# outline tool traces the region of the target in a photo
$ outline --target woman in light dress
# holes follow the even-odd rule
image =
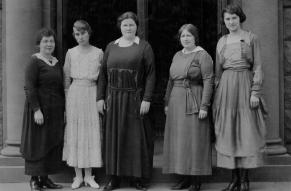
[[[83,20],[78,20],[74,23],[73,30],[73,35],[79,45],[68,50],[66,57],[64,69],[66,100],[66,123],[63,154],[63,160],[65,160],[69,166],[74,167],[76,176],[71,186],[74,189],[79,188],[83,182],[94,188],[99,188],[99,185],[95,181],[91,173],[93,167],[102,167],[101,144],[101,137],[99,117],[97,110],[96,96],[97,92],[97,88],[96,84],[103,55],[102,50],[89,44],[89,40],[92,33],[91,28],[87,22]],[[84,179],[82,173],[83,168],[85,171]]]
[[[263,165],[263,156],[265,144],[265,131],[264,114],[265,110],[262,97],[262,64],[259,41],[257,36],[251,32],[246,31],[241,28],[241,23],[245,21],[246,17],[242,10],[238,5],[230,4],[222,12],[222,18],[227,29],[229,30],[229,34],[222,36],[218,42],[216,56],[216,73],[215,77],[216,91],[213,105],[213,109],[216,139],[217,161],[217,166],[223,168],[232,169],[232,179],[229,185],[223,191],[229,191],[236,190],[245,191],[249,191],[249,184],[248,173],[250,169],[259,167]]]

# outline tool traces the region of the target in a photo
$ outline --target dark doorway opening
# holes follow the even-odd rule
[[[197,26],[200,32],[200,45],[214,58],[216,44],[218,36],[217,12],[220,1],[216,0],[182,0],[178,1],[174,0],[124,0],[120,1],[114,0],[86,0],[82,1],[76,0],[64,0],[62,6],[62,51],[64,55],[68,49],[76,45],[72,35],[72,26],[75,20],[79,19],[83,19],[89,22],[93,30],[93,35],[91,39],[91,44],[104,50],[107,44],[111,41],[120,37],[120,32],[116,25],[116,20],[119,15],[126,11],[132,11],[138,14],[140,21],[139,35],[143,38],[147,38],[153,48],[155,54],[157,79],[153,102],[151,108],[151,112],[156,136],[162,136],[164,131],[165,116],[163,110],[163,99],[167,83],[169,70],[172,58],[176,51],[182,49],[176,36],[179,27],[187,23],[191,23]]]

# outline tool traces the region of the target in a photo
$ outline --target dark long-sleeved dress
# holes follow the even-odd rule
[[[39,54],[36,54],[31,57],[30,61],[26,67],[25,74],[25,87],[26,99],[24,108],[23,125],[20,150],[25,160],[25,174],[36,176],[37,175],[46,175],[58,172],[62,167],[62,153],[64,130],[64,110],[65,106],[62,68],[61,64],[54,58],[55,65],[50,65],[45,62],[49,62]],[[44,119],[44,125],[37,125],[34,120],[34,112],[39,109],[42,111]]]
[[[105,141],[105,167],[107,175],[129,176],[149,178],[151,174],[152,165],[153,149],[152,131],[148,115],[140,116],[140,108],[142,100],[151,102],[155,83],[155,74],[154,57],[152,49],[148,42],[140,39],[139,43],[134,43],[128,47],[120,47],[117,41],[109,43],[106,49],[99,76],[97,98],[99,100],[106,100],[107,109],[106,114]]]
[[[186,54],[180,51],[175,54],[170,70],[170,74],[165,99],[165,104],[168,108],[165,128],[163,158],[163,173],[173,173],[187,175],[207,175],[211,174],[211,151],[210,128],[210,123],[208,115],[205,119],[198,119],[199,111],[200,110],[208,111],[213,90],[213,62],[209,54],[199,46],[194,49],[192,53]]]

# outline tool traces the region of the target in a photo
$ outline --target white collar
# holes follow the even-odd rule
[[[185,54],[187,54],[199,51],[204,50],[202,47],[198,46],[196,46],[192,51],[188,52],[186,52],[185,48],[182,49],[182,53]]]
[[[140,40],[141,39],[137,36],[136,36],[133,42],[137,44],[139,44]],[[118,44],[117,43],[119,44],[121,37],[119,38],[116,40],[115,40],[114,44]]]
[[[35,56],[39,59],[43,61],[47,64],[51,66],[53,66],[59,61],[54,57],[52,55],[52,62],[51,62],[46,58],[39,53],[35,53],[34,56]]]

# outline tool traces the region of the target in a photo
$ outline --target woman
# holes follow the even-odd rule
[[[102,165],[100,128],[99,115],[97,109],[96,95],[97,89],[96,83],[103,55],[103,51],[100,49],[91,45],[89,41],[92,31],[90,26],[85,20],[78,20],[74,23],[73,30],[73,35],[78,44],[78,45],[68,50],[66,57],[64,68],[66,99],[66,118],[67,120],[65,132],[65,138],[63,154],[63,160],[65,160],[69,166],[74,167],[75,173],[75,177],[71,187],[75,189],[80,187],[83,181],[90,186],[94,188],[99,188],[98,182],[96,183],[92,174],[92,167],[101,167]],[[84,169],[85,173],[84,179],[82,173],[82,169]]]
[[[170,70],[170,75],[165,97],[165,106],[166,120],[164,140],[163,159],[163,173],[175,173],[181,175],[181,181],[175,185],[170,189],[177,190],[184,189],[189,187],[190,191],[199,191],[201,186],[200,175],[211,175],[211,153],[210,130],[210,125],[208,116],[208,112],[213,89],[213,62],[211,57],[202,47],[198,46],[199,42],[198,28],[191,24],[184,24],[179,30],[179,40],[183,48],[174,55]]]
[[[154,57],[152,49],[149,43],[136,36],[138,21],[137,16],[131,12],[126,12],[118,18],[118,26],[121,30],[122,36],[118,39],[108,44],[105,53],[99,80],[98,85],[99,89],[98,94],[98,107],[101,114],[106,109],[105,146],[105,164],[106,174],[111,175],[109,183],[105,186],[104,190],[108,191],[119,187],[120,180],[120,176],[127,176],[133,178],[132,184],[138,189],[145,189],[142,179],[146,179],[150,178],[152,166],[153,144],[151,128],[148,113],[152,99],[155,82],[155,74]],[[105,96],[107,99],[105,108]]]
[[[62,154],[64,127],[64,108],[65,102],[64,98],[63,83],[62,65],[52,54],[55,48],[55,34],[51,29],[43,28],[37,33],[36,44],[39,48],[39,52],[33,55],[26,67],[25,72],[25,88],[26,99],[24,108],[23,125],[20,150],[25,160],[25,174],[30,175],[31,176],[30,185],[32,191],[40,191],[44,188],[59,189],[63,186],[54,183],[48,177],[49,174],[53,174],[58,172],[62,169],[63,165],[61,158]]]
[[[232,179],[230,183],[224,190],[240,190],[245,191],[249,190],[249,185],[248,172],[250,168],[256,168],[263,165],[263,154],[265,143],[265,125],[263,115],[264,109],[261,95],[262,87],[262,62],[260,54],[260,49],[258,37],[251,32],[246,31],[241,28],[241,23],[245,21],[246,17],[241,8],[237,5],[230,4],[222,12],[222,18],[226,27],[230,33],[220,38],[217,45],[216,62],[216,74],[215,83],[217,87],[214,100],[213,109],[216,138],[217,162],[217,166],[223,168],[232,169]]]

